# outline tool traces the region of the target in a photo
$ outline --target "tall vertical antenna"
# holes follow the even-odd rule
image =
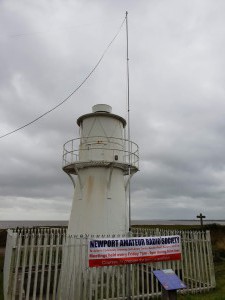
[[[128,144],[129,162],[128,183],[127,191],[128,191],[128,215],[129,237],[131,233],[131,190],[130,186],[131,172],[131,160],[130,133],[130,96],[129,75],[129,49],[128,28],[128,13],[126,10],[126,59],[127,79],[127,125],[128,131],[127,129],[128,140]],[[130,300],[131,298],[131,279],[132,265],[127,265],[127,299]]]
[[[130,96],[129,77],[129,49],[128,30],[128,13],[126,10],[126,61],[127,79],[127,113],[128,139],[128,143],[129,161],[129,165],[131,164],[130,157],[130,115]],[[129,168],[129,172],[128,177],[129,175],[128,182],[128,207],[129,213],[128,220],[129,230],[130,232],[131,224],[131,200],[130,181],[131,174],[130,171],[131,171],[129,166]]]

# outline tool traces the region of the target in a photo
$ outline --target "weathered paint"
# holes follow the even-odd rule
[[[68,229],[68,234],[81,234],[86,233],[93,234],[100,233],[111,234],[116,232],[122,234],[128,233],[129,228],[129,223],[128,206],[126,194],[127,180],[126,175],[130,176],[128,171],[130,163],[132,166],[134,159],[136,164],[138,163],[138,148],[136,145],[136,154],[132,154],[131,149],[126,148],[132,144],[125,141],[125,129],[126,121],[121,117],[111,113],[111,107],[106,105],[101,104],[93,107],[93,113],[87,114],[80,117],[77,122],[80,128],[80,140],[79,149],[75,156],[74,142],[71,143],[71,149],[65,152],[63,169],[69,174],[76,174],[75,187],[73,201]],[[132,174],[138,170],[138,166],[134,165],[132,170]]]
[[[87,233],[91,234],[102,233],[108,234],[117,232],[121,234],[128,231],[127,216],[126,197],[124,179],[122,171],[118,169],[113,169],[110,181],[110,187],[107,187],[109,178],[110,169],[106,168],[100,168],[97,167],[93,168],[88,168],[88,170],[80,170],[80,175],[82,188],[78,179],[77,179],[74,193],[74,197],[68,231],[69,234],[78,234]]]

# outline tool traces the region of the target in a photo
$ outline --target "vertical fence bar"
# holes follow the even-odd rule
[[[83,250],[84,250],[83,253],[84,254],[82,259],[83,261],[84,266],[83,264],[84,279],[83,294],[83,300],[86,300],[88,296],[87,291],[88,291],[88,287],[89,275],[90,274],[88,264],[88,240],[86,237],[85,242],[85,244]]]
[[[191,232],[191,250],[192,266],[192,271],[193,277],[192,279],[194,287],[194,291],[196,294],[198,287],[198,285],[196,271],[196,258],[195,260],[196,256],[195,243],[195,232]]]
[[[122,269],[122,295],[123,299],[125,299],[126,291],[125,286],[126,288],[126,282],[125,273],[126,275],[125,270],[125,266],[123,266]],[[131,268],[130,271],[131,273]]]
[[[129,293],[131,293],[132,300],[133,298],[134,300],[135,292],[135,281],[136,283],[135,278],[135,265],[132,265],[130,269],[130,274],[131,274],[130,278],[131,286],[131,291],[129,291]],[[127,289],[126,294],[128,294],[128,291]]]
[[[92,294],[93,294],[92,290],[93,282],[92,284],[93,277],[93,273],[92,275],[93,271],[93,268],[90,269],[90,274],[89,279],[90,277],[89,281],[90,279],[89,284],[89,300],[93,299],[92,298]]]
[[[79,242],[78,247],[77,245],[78,249],[77,248],[78,252],[78,259],[79,263],[78,267],[78,271],[77,275],[76,275],[78,279],[77,284],[78,295],[78,299],[81,299],[82,287],[82,282],[83,268],[82,253],[84,241],[84,238],[83,237],[78,240]]]
[[[98,300],[98,277],[99,269],[97,266],[95,269],[95,300]]]
[[[67,276],[67,279],[69,283],[69,292],[68,290],[69,299],[77,298],[76,297],[76,295],[77,291],[76,291],[78,279],[77,278],[77,263],[79,263],[78,261],[76,247],[77,249],[77,242],[75,237],[74,236],[70,236],[69,240],[69,244],[68,265],[66,272],[70,274],[69,275],[70,277]],[[72,272],[71,271],[70,269],[72,269]]]
[[[112,293],[111,297],[114,298],[115,286],[115,267],[113,267],[112,270],[112,285],[111,286],[112,290],[111,295]]]
[[[54,270],[54,277],[53,290],[53,294],[52,299],[54,300],[56,298],[57,284],[58,278],[59,266],[58,268],[59,260],[59,233],[57,233],[56,236],[56,240],[55,253],[56,251],[55,255]]]
[[[4,278],[3,287],[4,295],[5,299],[6,299],[11,296],[12,296],[12,291],[13,275],[14,261],[16,249],[16,242],[17,234],[13,233],[12,230],[7,230],[7,241],[5,251],[4,264],[4,268],[3,270],[4,274]]]
[[[185,232],[182,232],[182,252],[181,269],[182,278],[184,281],[186,276],[186,278],[188,277],[187,274],[188,274],[187,271],[187,250],[186,252],[187,248],[187,236]]]
[[[117,266],[116,269],[117,273],[116,271],[116,291],[117,299],[119,297],[120,293],[120,277],[119,266]]]
[[[108,268],[108,272],[106,272],[106,299],[110,298],[109,297],[109,290],[110,286],[109,288],[110,276],[112,268],[109,266]]]
[[[141,295],[143,299],[144,293],[144,264],[141,264],[140,268],[141,274],[140,278],[141,276]]]
[[[16,294],[18,291],[18,272],[20,264],[21,249],[22,239],[21,235],[18,234],[17,236],[17,240],[16,243],[17,241],[16,258],[16,263],[14,273],[13,287],[12,294],[12,299],[15,299]]]
[[[140,277],[139,279],[140,275],[139,269],[140,265],[138,263],[136,266],[136,284],[137,288],[136,292],[137,296],[137,299],[140,299]]]
[[[191,287],[192,290],[194,290],[193,281],[193,271],[192,262],[191,249],[192,251],[191,246],[191,241],[190,236],[191,232],[189,232],[188,235],[188,240],[187,238],[188,243],[187,246],[188,246],[187,248],[188,252],[187,250],[188,256],[188,271],[190,276],[188,277],[189,283]]]
[[[44,232],[44,243],[42,249],[42,261],[41,276],[40,293],[39,299],[42,300],[43,298],[44,279],[45,274],[46,262],[46,258],[47,246],[48,236],[46,232]]]
[[[209,275],[210,277],[208,270],[208,261],[207,244],[206,237],[205,237],[203,245],[203,251],[204,263],[206,278],[206,284],[208,290],[209,287],[209,283],[210,279]]]
[[[37,234],[37,239],[36,254],[35,271],[34,283],[33,290],[33,298],[31,299],[35,300],[36,298],[37,290],[37,286],[39,270],[40,251],[41,243],[41,238],[42,238],[40,233]]]
[[[151,271],[150,275],[151,281],[151,295],[152,293],[155,294],[156,293],[155,289],[154,280],[153,270],[153,266],[151,263]]]
[[[150,284],[149,280],[150,282],[149,275],[149,265],[147,262],[146,267],[146,287],[147,299],[149,299],[149,295],[150,293],[149,288]]]
[[[207,230],[206,233],[206,238],[207,248],[209,264],[209,273],[210,283],[208,287],[208,289],[210,288],[214,288],[216,286],[215,275],[214,265],[213,261],[213,257],[211,243],[210,231]]]
[[[23,249],[23,257],[22,264],[21,279],[19,293],[19,300],[22,300],[23,295],[24,291],[24,286],[23,288],[24,284],[25,270],[27,263],[27,259],[28,243],[29,237],[26,233],[23,238],[24,238]]]
[[[50,292],[51,277],[52,269],[52,263],[53,247],[53,237],[54,239],[53,233],[51,233],[49,234],[50,242],[49,252],[48,259],[48,266],[47,281],[46,298],[46,300],[49,300]],[[46,266],[47,268],[47,265]]]
[[[29,300],[30,294],[30,288],[31,282],[32,270],[34,254],[34,242],[35,238],[34,234],[31,234],[31,241],[29,257],[29,262],[28,273],[28,277],[26,291],[26,300]]]
[[[201,232],[199,234],[199,257],[200,263],[199,261],[200,272],[201,280],[203,284],[202,288],[204,291],[204,289],[206,285],[205,279],[204,268],[203,256],[202,253],[203,249],[202,245],[203,241],[201,240],[204,238],[204,234],[205,233]]]
[[[196,270],[197,276],[196,280],[198,283],[198,289],[201,290],[202,290],[203,286],[203,284],[201,276],[200,260],[199,253],[200,250],[199,245],[199,236],[200,232],[195,232],[195,241],[196,257]]]
[[[104,299],[104,290],[105,286],[104,277],[105,268],[103,267],[101,268],[100,281],[100,298],[98,299]]]

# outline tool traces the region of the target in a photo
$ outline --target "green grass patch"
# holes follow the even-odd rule
[[[190,295],[180,295],[178,296],[178,300],[183,300],[181,299],[190,300],[225,300],[225,262],[223,261],[224,262],[219,262],[215,263],[215,267],[216,283],[216,288],[213,290],[209,292],[200,294]]]

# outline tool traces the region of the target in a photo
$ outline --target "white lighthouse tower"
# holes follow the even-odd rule
[[[92,112],[79,117],[77,123],[80,128],[80,137],[69,141],[64,145],[63,162],[63,169],[70,177],[74,185],[74,196],[68,230],[68,234],[98,234],[127,233],[129,228],[129,218],[126,188],[131,176],[138,171],[138,165],[139,159],[138,150],[138,146],[134,143],[125,139],[125,131],[126,121],[122,117],[111,113],[111,106],[104,104],[98,104],[92,107]]]

